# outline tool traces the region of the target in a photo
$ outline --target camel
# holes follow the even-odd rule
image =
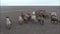
[[[57,13],[56,12],[52,12],[51,15],[51,23],[53,23],[54,25],[54,23],[58,24],[58,20]]]

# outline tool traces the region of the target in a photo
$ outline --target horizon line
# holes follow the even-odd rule
[[[0,5],[1,6],[60,6],[60,4],[19,4],[21,5],[17,4],[19,5]]]

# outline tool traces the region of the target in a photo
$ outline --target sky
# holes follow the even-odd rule
[[[60,6],[59,0],[1,0],[0,5],[1,6],[27,6],[25,5],[30,6],[36,5],[41,6],[42,4],[42,6],[46,5],[51,6],[49,5],[56,6],[54,5],[59,6]]]

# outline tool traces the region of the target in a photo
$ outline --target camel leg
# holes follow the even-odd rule
[[[7,24],[7,29],[9,29],[10,31],[11,27],[11,24],[9,24],[8,26]]]
[[[43,25],[44,24],[44,20],[41,20],[41,23],[39,24]]]
[[[58,24],[58,20],[56,20],[55,23]]]
[[[19,24],[22,25],[23,23],[23,21],[19,21]]]

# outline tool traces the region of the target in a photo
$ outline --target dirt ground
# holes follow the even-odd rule
[[[39,9],[43,9],[47,11],[48,12],[52,12],[53,11],[57,12],[58,18],[60,17],[60,12],[59,8],[60,10],[59,6],[43,6],[45,7],[39,6],[9,6],[11,7],[5,6],[7,7],[3,6],[2,5],[0,12],[0,34],[60,34],[60,24],[54,25],[56,24],[51,24],[50,19],[45,19],[44,25],[40,25],[39,23],[35,24],[32,24],[31,20],[29,23],[28,21],[28,24],[19,25],[18,20],[18,16],[19,16],[21,12],[30,12],[35,11]],[[8,15],[9,16],[13,24],[12,23],[12,27],[9,31],[6,27],[6,18],[4,18]]]

